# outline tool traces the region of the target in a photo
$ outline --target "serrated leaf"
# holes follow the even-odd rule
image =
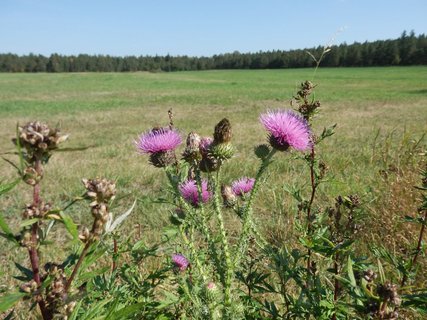
[[[0,312],[4,312],[11,308],[16,303],[22,298],[27,295],[24,293],[17,292],[5,296],[1,296],[0,299]]]
[[[68,215],[67,215],[62,212],[60,212],[60,215],[62,219],[61,221],[63,222],[66,228],[69,233],[73,238],[73,240],[77,240],[79,239],[79,235],[78,231],[77,226]]]

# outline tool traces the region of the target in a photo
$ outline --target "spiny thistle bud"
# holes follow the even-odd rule
[[[194,132],[190,132],[187,137],[186,143],[186,147],[183,153],[183,157],[187,162],[198,161],[201,159],[200,146],[201,141],[201,137],[196,133]]]
[[[46,158],[46,157],[50,151],[56,149],[61,142],[65,141],[68,137],[68,135],[60,135],[59,132],[60,132],[59,128],[52,129],[47,125],[38,121],[34,121],[18,127],[19,134],[18,135],[19,143],[22,148],[26,149],[27,153],[26,160],[29,162],[33,162],[37,157],[41,157]],[[16,138],[11,140],[16,144],[18,143]]]
[[[269,146],[265,144],[260,144],[262,145],[259,145],[254,148],[254,152],[257,157],[262,160],[263,159],[265,159],[270,152],[270,150]]]
[[[209,156],[217,160],[218,161],[224,161],[229,159],[233,156],[234,152],[234,150],[231,144],[229,143],[214,144],[210,147],[209,154]]]
[[[237,201],[237,197],[234,193],[231,187],[232,186],[223,185],[221,189],[221,193],[223,200],[224,206],[232,208],[236,203]]]
[[[216,159],[209,155],[206,156],[201,159],[199,166],[199,167],[202,172],[214,172],[218,170],[220,166],[220,161]]]
[[[214,143],[216,144],[227,143],[231,141],[232,135],[231,125],[228,119],[224,118],[215,126],[214,133],[213,138],[214,136]]]

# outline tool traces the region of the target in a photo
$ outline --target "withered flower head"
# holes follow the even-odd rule
[[[186,143],[186,147],[183,153],[183,157],[186,161],[190,162],[192,161],[196,161],[200,160],[201,156],[200,150],[201,138],[198,134],[194,132],[190,132],[187,137]]]
[[[116,187],[114,182],[103,178],[98,178],[94,179],[81,179],[87,191],[85,195],[92,200],[91,206],[94,206],[100,203],[107,203],[115,197],[116,191]]]
[[[215,126],[214,133],[214,143],[216,144],[227,143],[231,141],[232,135],[231,125],[228,119],[224,118]]]
[[[43,155],[54,149],[58,148],[59,143],[65,141],[68,137],[68,135],[60,135],[60,131],[59,128],[52,129],[46,124],[42,123],[38,121],[34,121],[18,127],[19,134],[18,135],[19,142],[22,148],[25,148],[30,156],[29,161],[34,160],[31,156],[38,155]],[[17,145],[17,140],[16,138],[12,140]]]
[[[229,207],[233,207],[235,204],[237,200],[237,197],[235,193],[233,192],[232,187],[227,185],[223,185],[221,189],[221,193],[223,200],[224,206]]]

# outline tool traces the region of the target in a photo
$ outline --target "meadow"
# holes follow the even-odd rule
[[[165,196],[166,178],[148,163],[147,157],[138,155],[133,142],[142,133],[156,126],[168,125],[168,110],[172,110],[174,124],[184,137],[192,130],[205,137],[212,134],[215,124],[225,117],[231,122],[236,155],[224,166],[223,175],[229,182],[241,176],[255,177],[258,160],[253,154],[253,146],[266,142],[266,134],[259,122],[259,113],[280,108],[292,108],[290,101],[302,81],[311,80],[316,84],[315,99],[321,102],[320,113],[314,120],[314,132],[321,132],[324,127],[337,124],[334,135],[319,146],[318,154],[328,167],[328,180],[319,187],[318,207],[328,207],[338,195],[357,194],[363,204],[365,215],[365,227],[360,236],[363,252],[369,244],[383,244],[395,252],[407,250],[419,231],[403,222],[404,215],[416,213],[420,195],[412,187],[418,183],[420,168],[427,140],[424,136],[427,130],[427,67],[388,67],[384,68],[321,68],[314,74],[313,69],[215,71],[158,73],[0,74],[0,149],[4,158],[14,161],[12,143],[17,123],[22,124],[34,120],[60,125],[62,132],[70,135],[64,148],[88,148],[78,151],[55,153],[43,180],[43,198],[64,206],[83,193],[81,178],[106,177],[116,181],[118,196],[112,208],[113,213],[122,213],[137,199],[137,206],[122,228],[123,233],[152,244],[162,238],[162,229],[169,224],[170,209],[158,204],[156,199]],[[309,185],[309,173],[303,163],[290,160],[292,156],[278,155],[270,167],[255,204],[255,218],[269,243],[280,243],[295,240],[292,227],[297,204],[291,196],[290,186],[298,185],[303,189]],[[32,200],[28,186],[20,183],[15,190],[0,199],[0,206],[5,219],[17,227],[22,206]],[[15,281],[7,277],[16,257],[25,265],[26,254],[18,255],[0,240],[3,249],[0,254],[0,292],[9,290]],[[66,211],[77,222],[86,221],[91,216],[85,205],[78,203]],[[11,181],[17,174],[7,161],[0,164],[2,181]],[[235,216],[225,216],[225,223],[230,233],[234,232]],[[56,230],[53,237],[66,244],[67,235]],[[424,275],[419,279],[425,284],[427,279]]]

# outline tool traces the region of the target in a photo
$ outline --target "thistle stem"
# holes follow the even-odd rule
[[[240,259],[244,250],[243,246],[244,247],[247,235],[249,233],[250,229],[254,230],[255,228],[252,223],[252,218],[251,220],[252,212],[252,205],[259,188],[259,181],[261,177],[267,168],[270,163],[271,159],[276,152],[276,149],[272,149],[270,152],[263,160],[255,178],[254,184],[245,207],[242,217],[243,220],[242,225],[242,231],[236,247],[234,265],[236,265]]]
[[[31,244],[29,248],[28,247],[30,261],[33,274],[33,279],[36,283],[39,288],[42,283],[40,275],[39,259],[38,248],[38,233],[39,223],[37,222],[32,225],[31,230]],[[48,320],[53,319],[53,316],[46,306],[45,300],[40,296],[38,303],[42,316],[44,320]],[[37,182],[33,188],[33,207],[39,207],[41,201],[40,196],[40,188],[41,190],[40,182]],[[36,159],[34,165],[36,171],[41,177],[42,171],[42,165],[40,159]]]
[[[427,215],[427,211],[426,209],[424,213],[423,222],[420,231],[417,244],[417,249],[416,247],[415,253],[412,260],[410,267],[408,271],[403,277],[401,282],[401,286],[402,288],[405,284],[408,278],[408,273],[410,273],[412,269],[412,268],[416,263],[418,257],[421,251],[422,241],[425,229],[426,229]]]
[[[311,148],[310,159],[310,172],[311,190],[311,194],[309,202],[307,208],[307,224],[308,222],[307,229],[308,235],[310,236],[312,232],[312,205],[315,198],[316,188],[317,190],[317,185],[315,179],[314,167],[315,159],[315,154],[314,143]],[[307,264],[307,272],[310,277],[311,273],[311,250],[309,247],[308,251]],[[309,278],[308,280],[307,278],[307,288],[308,286]]]
[[[215,211],[219,226],[223,253],[225,260],[225,266],[224,289],[224,303],[226,314],[227,314],[231,305],[231,283],[233,272],[233,267],[231,259],[230,254],[229,246],[224,225],[223,216],[220,207],[220,197],[221,193],[220,188],[220,170],[219,170],[216,177],[215,181],[214,196],[214,205]]]
[[[68,292],[69,289],[77,273],[77,272],[81,265],[85,257],[86,256],[92,242],[90,241],[88,241],[85,246],[80,256],[78,261],[73,270],[71,275],[68,279],[65,286],[65,292]]]

